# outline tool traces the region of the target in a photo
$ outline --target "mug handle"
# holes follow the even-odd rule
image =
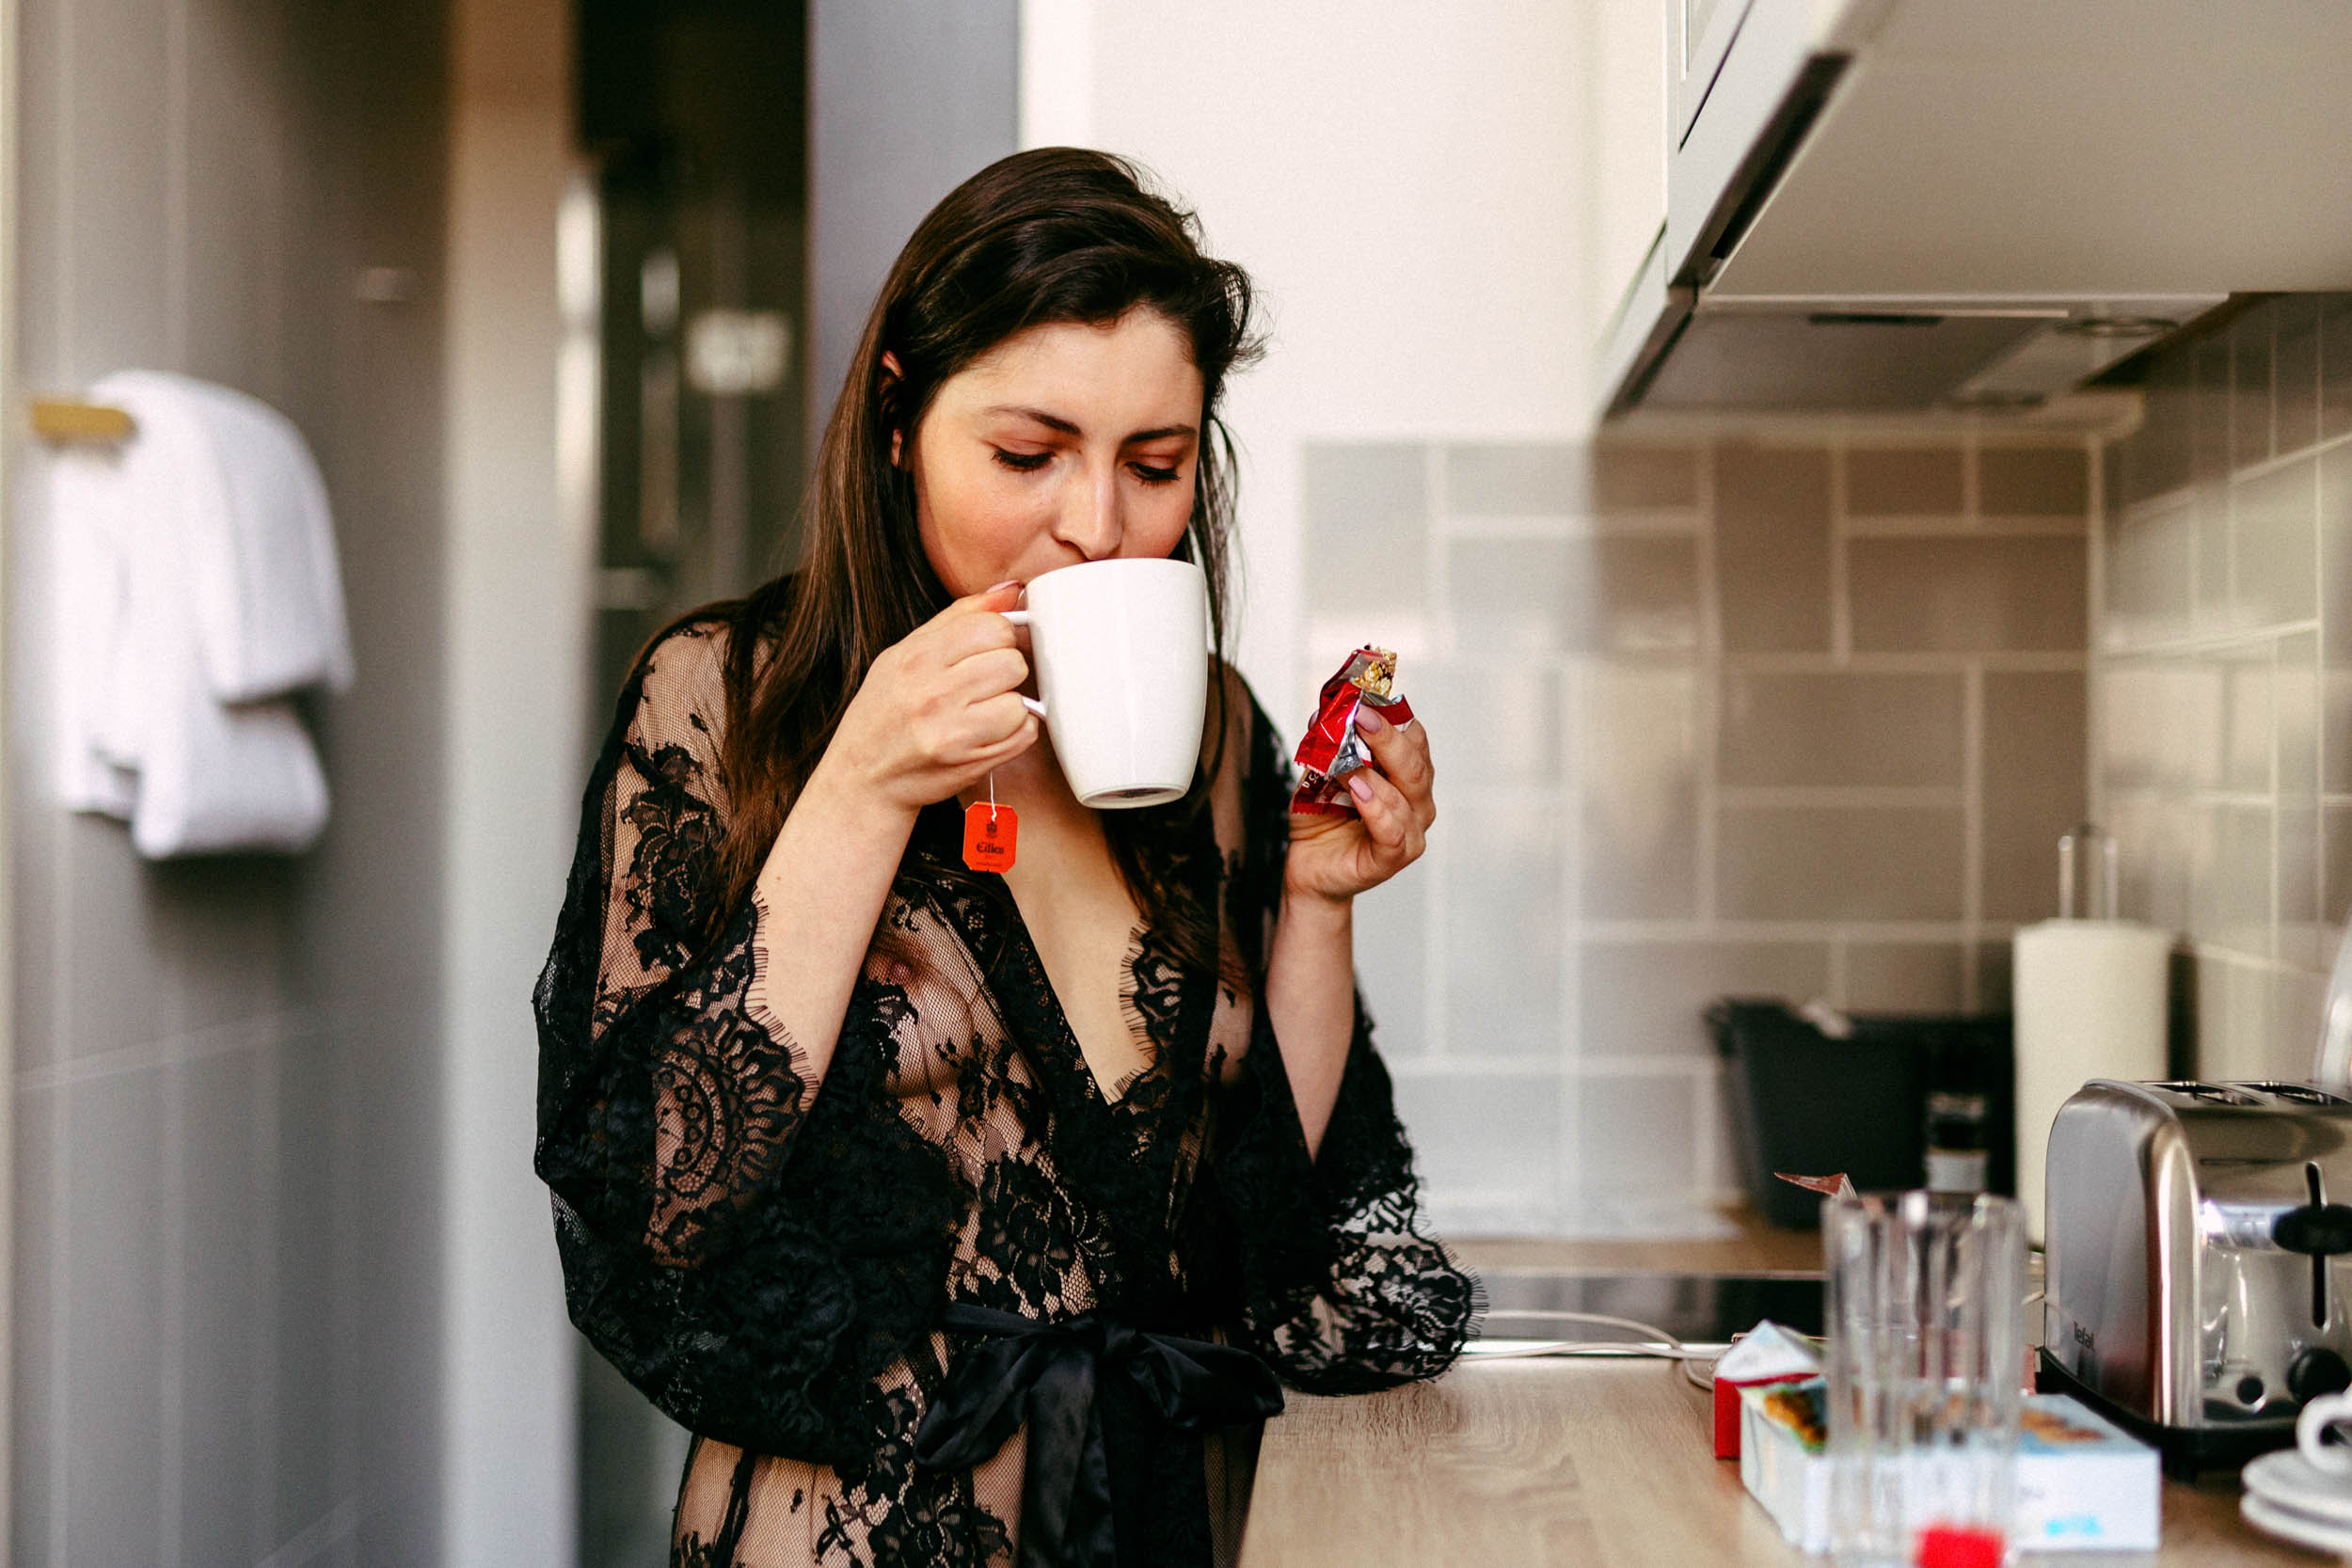
[[[1012,610],[997,612],[1011,625],[1017,626],[1026,626],[1030,625],[1030,611],[1025,608]],[[1021,699],[1025,708],[1042,721],[1046,717],[1046,708],[1042,703],[1024,695]]]
[[[2316,1469],[2330,1475],[2352,1476],[2352,1446],[2327,1443],[2325,1439],[2328,1429],[2352,1418],[2352,1394],[2339,1393],[2316,1398],[2305,1405],[2297,1418],[2296,1431],[2296,1446],[2305,1459]]]

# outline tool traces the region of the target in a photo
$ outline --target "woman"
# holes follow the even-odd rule
[[[604,1355],[695,1436],[675,1519],[677,1564],[1010,1564],[1230,1562],[1273,1376],[1312,1392],[1361,1391],[1436,1374],[1457,1354],[1475,1310],[1471,1282],[1418,1227],[1410,1156],[1352,986],[1349,901],[1416,858],[1434,813],[1421,726],[1373,730],[1355,817],[1288,817],[1286,766],[1267,720],[1220,659],[1194,791],[1169,806],[1097,814],[1076,804],[1022,698],[1025,638],[1002,615],[1039,574],[1104,556],[1184,556],[1205,568],[1219,641],[1231,461],[1216,417],[1225,374],[1252,355],[1245,275],[1200,253],[1193,224],[1110,156],[1059,148],[1006,158],[955,190],[918,227],[878,299],[821,450],[801,571],[673,626],[640,658],[588,790],[580,849],[537,1006],[543,1049],[536,1167],[552,1190],[572,1317]],[[1020,816],[1018,857],[1000,878],[962,866],[960,809],[989,792]]]

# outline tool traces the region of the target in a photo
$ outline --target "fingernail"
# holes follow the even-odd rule
[[[1359,705],[1357,715],[1357,727],[1366,733],[1376,733],[1386,726],[1386,721],[1375,709],[1368,705]]]
[[[1021,586],[1020,579],[1009,579],[993,585],[982,592],[989,594],[993,594],[1007,589]]]
[[[1359,801],[1368,801],[1372,796],[1371,783],[1359,772],[1350,774],[1347,780],[1347,787]]]

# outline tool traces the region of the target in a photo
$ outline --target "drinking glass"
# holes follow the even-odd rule
[[[1832,1545],[1839,1568],[1911,1568],[1921,1561],[1994,1563],[2009,1556],[2022,1383],[2024,1237],[2021,1209],[2008,1197],[1912,1192],[1843,1196],[1823,1206]]]

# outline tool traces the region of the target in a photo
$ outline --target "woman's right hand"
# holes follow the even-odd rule
[[[910,814],[973,784],[1037,742],[1041,727],[1018,693],[1030,670],[1016,629],[1001,613],[1017,606],[1022,585],[1012,581],[958,600],[876,657],[828,747],[819,768]]]

